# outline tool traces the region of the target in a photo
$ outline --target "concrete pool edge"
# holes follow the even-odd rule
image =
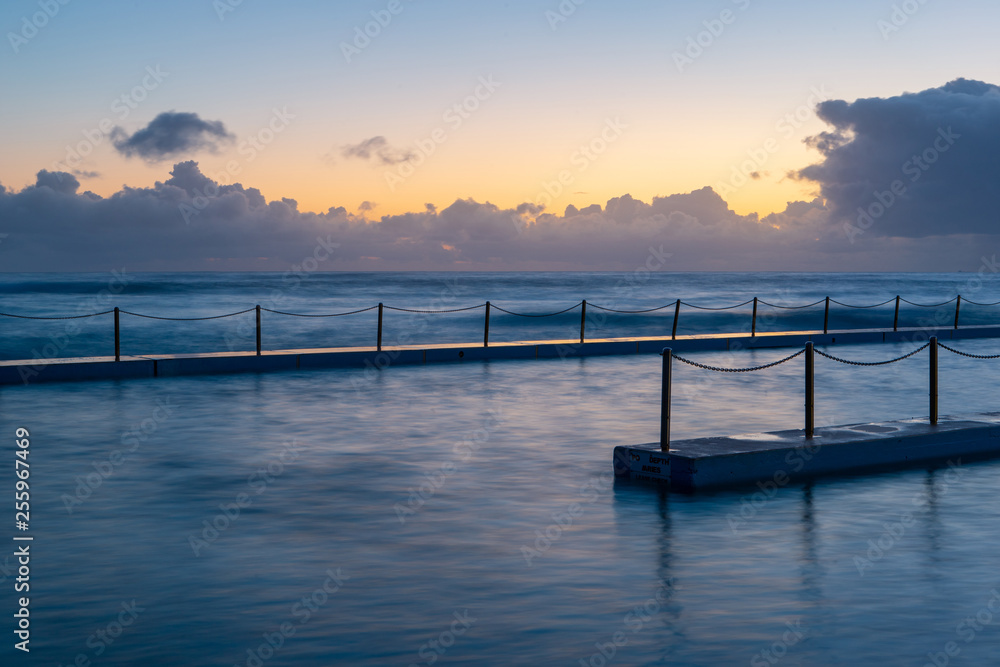
[[[30,383],[187,376],[195,375],[267,372],[303,369],[341,368],[384,368],[389,366],[488,360],[543,359],[658,353],[668,346],[678,353],[705,351],[733,351],[801,346],[808,342],[824,345],[912,342],[922,344],[931,335],[943,340],[1000,338],[1000,326],[984,325],[955,329],[951,327],[847,330],[826,332],[818,331],[687,335],[676,337],[641,337],[597,339],[582,343],[578,340],[527,341],[483,344],[451,344],[383,347],[381,351],[373,347],[354,347],[265,351],[259,356],[252,352],[230,352],[166,355],[123,355],[118,362],[114,356],[0,361],[0,385],[26,385]]]
[[[911,419],[816,428],[815,438],[807,439],[803,430],[793,430],[691,439],[672,442],[670,452],[662,452],[658,443],[614,446],[613,465],[616,477],[669,486],[671,490],[685,493],[741,487],[778,488],[816,478],[905,468],[923,464],[985,459],[1000,456],[1000,412],[944,417],[934,426],[925,419]]]

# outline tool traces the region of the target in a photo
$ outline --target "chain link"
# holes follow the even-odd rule
[[[280,315],[305,318],[327,318],[344,316],[356,314],[373,310],[377,308],[377,305],[366,308],[349,312],[330,314],[302,314],[279,311],[261,307],[261,310],[264,311]]]
[[[0,316],[20,319],[37,320],[59,320],[82,319],[114,313],[114,309],[97,313],[74,316],[48,317],[34,316],[28,316],[4,313],[0,313]]]
[[[898,362],[911,357],[929,347],[930,343],[926,343],[921,347],[907,354],[897,358],[885,361],[877,362],[864,362],[848,360],[831,355],[817,349],[814,351],[819,355],[841,363],[857,366],[877,366],[886,365]]]
[[[583,302],[581,302],[559,312],[546,314],[523,314],[510,311],[491,303],[492,308],[513,316],[529,318],[543,318],[555,316],[567,313],[581,306]]]
[[[947,346],[939,342],[938,346],[944,349],[961,356],[976,359],[988,360],[1000,358],[1000,354],[994,355],[977,355],[960,351]]]
[[[753,298],[740,304],[726,307],[702,307],[682,301],[681,304],[698,310],[709,311],[720,311],[729,310],[742,307],[753,302]]]
[[[685,358],[673,353],[673,358],[689,365],[704,369],[718,372],[737,373],[742,373],[758,371],[774,367],[789,361],[805,353],[805,349],[801,350],[780,360],[760,366],[744,368],[733,368],[717,367],[699,363]]]
[[[202,321],[220,319],[241,315],[246,313],[253,312],[256,308],[251,308],[239,312],[215,316],[191,318],[177,318],[157,316],[146,315],[123,310],[120,311],[121,313],[142,318],[167,321]]]
[[[676,306],[676,302],[674,302],[660,307],[643,310],[636,310],[632,311],[628,310],[620,310],[612,309],[589,303],[588,306],[604,311],[619,314],[644,314],[659,311]]]
[[[759,304],[764,305],[775,308],[786,310],[798,310],[815,307],[816,306],[825,303],[825,299],[822,299],[813,303],[805,305],[799,306],[781,306],[776,304],[772,304],[763,300],[759,300]]]
[[[400,308],[389,306],[384,306],[384,309],[410,313],[426,314],[447,313],[453,313],[474,310],[485,307],[485,303],[474,306],[444,310],[421,310]]]

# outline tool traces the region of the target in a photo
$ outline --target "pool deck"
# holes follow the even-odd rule
[[[813,438],[807,439],[802,429],[683,440],[671,443],[669,452],[662,452],[658,443],[615,447],[613,465],[617,478],[668,485],[671,490],[688,493],[712,489],[750,487],[769,496],[786,485],[820,477],[908,467],[925,464],[957,466],[971,460],[1000,456],[1000,412],[942,418],[937,425],[930,425],[925,418],[817,428]]]
[[[41,382],[103,380],[333,368],[385,368],[390,366],[490,360],[549,359],[610,355],[655,354],[668,346],[678,353],[793,347],[799,347],[810,341],[816,345],[889,343],[912,341],[922,343],[935,334],[941,341],[983,338],[1000,338],[1000,326],[981,326],[927,328],[878,329],[757,333],[729,333],[659,337],[636,337],[587,340],[557,340],[492,343],[486,348],[481,343],[399,346],[385,347],[380,351],[373,347],[357,347],[263,351],[259,357],[255,352],[230,352],[166,355],[122,355],[117,362],[114,357],[94,357],[0,361],[0,385],[23,385]]]

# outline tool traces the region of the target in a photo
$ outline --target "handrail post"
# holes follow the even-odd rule
[[[754,296],[753,302],[753,306],[752,327],[751,334],[754,338],[756,334],[756,324],[758,305],[758,298]]]
[[[377,351],[381,351],[382,349],[383,316],[383,303],[379,302],[378,307],[377,337]]]
[[[895,309],[893,330],[894,332],[898,330],[899,315],[900,305],[900,297],[898,294],[895,300]]]
[[[959,325],[959,318],[961,299],[961,295],[958,295],[956,301],[956,309],[955,314],[954,329],[958,329]]]
[[[114,336],[115,358],[116,362],[120,361],[120,318],[119,307],[114,307]]]
[[[261,356],[261,306],[256,304],[256,356]]]
[[[814,416],[814,342],[807,342],[805,354],[805,437],[809,439],[813,438],[815,421]]]
[[[930,424],[935,425],[938,423],[938,340],[936,336],[932,336],[929,342],[930,346],[929,381],[929,418]]]
[[[823,333],[826,334],[828,333],[829,316],[830,308],[830,297],[828,296],[825,301],[825,307],[824,324]]]
[[[586,313],[587,301],[583,299],[582,304],[581,318],[580,333],[580,343],[583,344],[585,339],[585,327]]]
[[[663,357],[663,362],[661,398],[660,448],[664,452],[670,451],[670,423],[672,362],[673,354],[671,348],[665,348],[661,353]]]
[[[681,299],[678,299],[675,305],[674,317],[673,319],[671,340],[676,340],[678,324],[679,315],[681,303]]]
[[[485,305],[485,320],[484,343],[484,347],[489,347],[490,320],[490,316],[491,304],[488,300]]]

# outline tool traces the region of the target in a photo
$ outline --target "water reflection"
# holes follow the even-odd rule
[[[825,573],[818,552],[818,533],[816,524],[814,502],[814,484],[811,480],[802,488],[802,506],[801,519],[802,553],[800,563],[801,589],[801,596],[804,602],[810,603],[816,610],[821,609],[826,601],[822,590],[821,583]]]

